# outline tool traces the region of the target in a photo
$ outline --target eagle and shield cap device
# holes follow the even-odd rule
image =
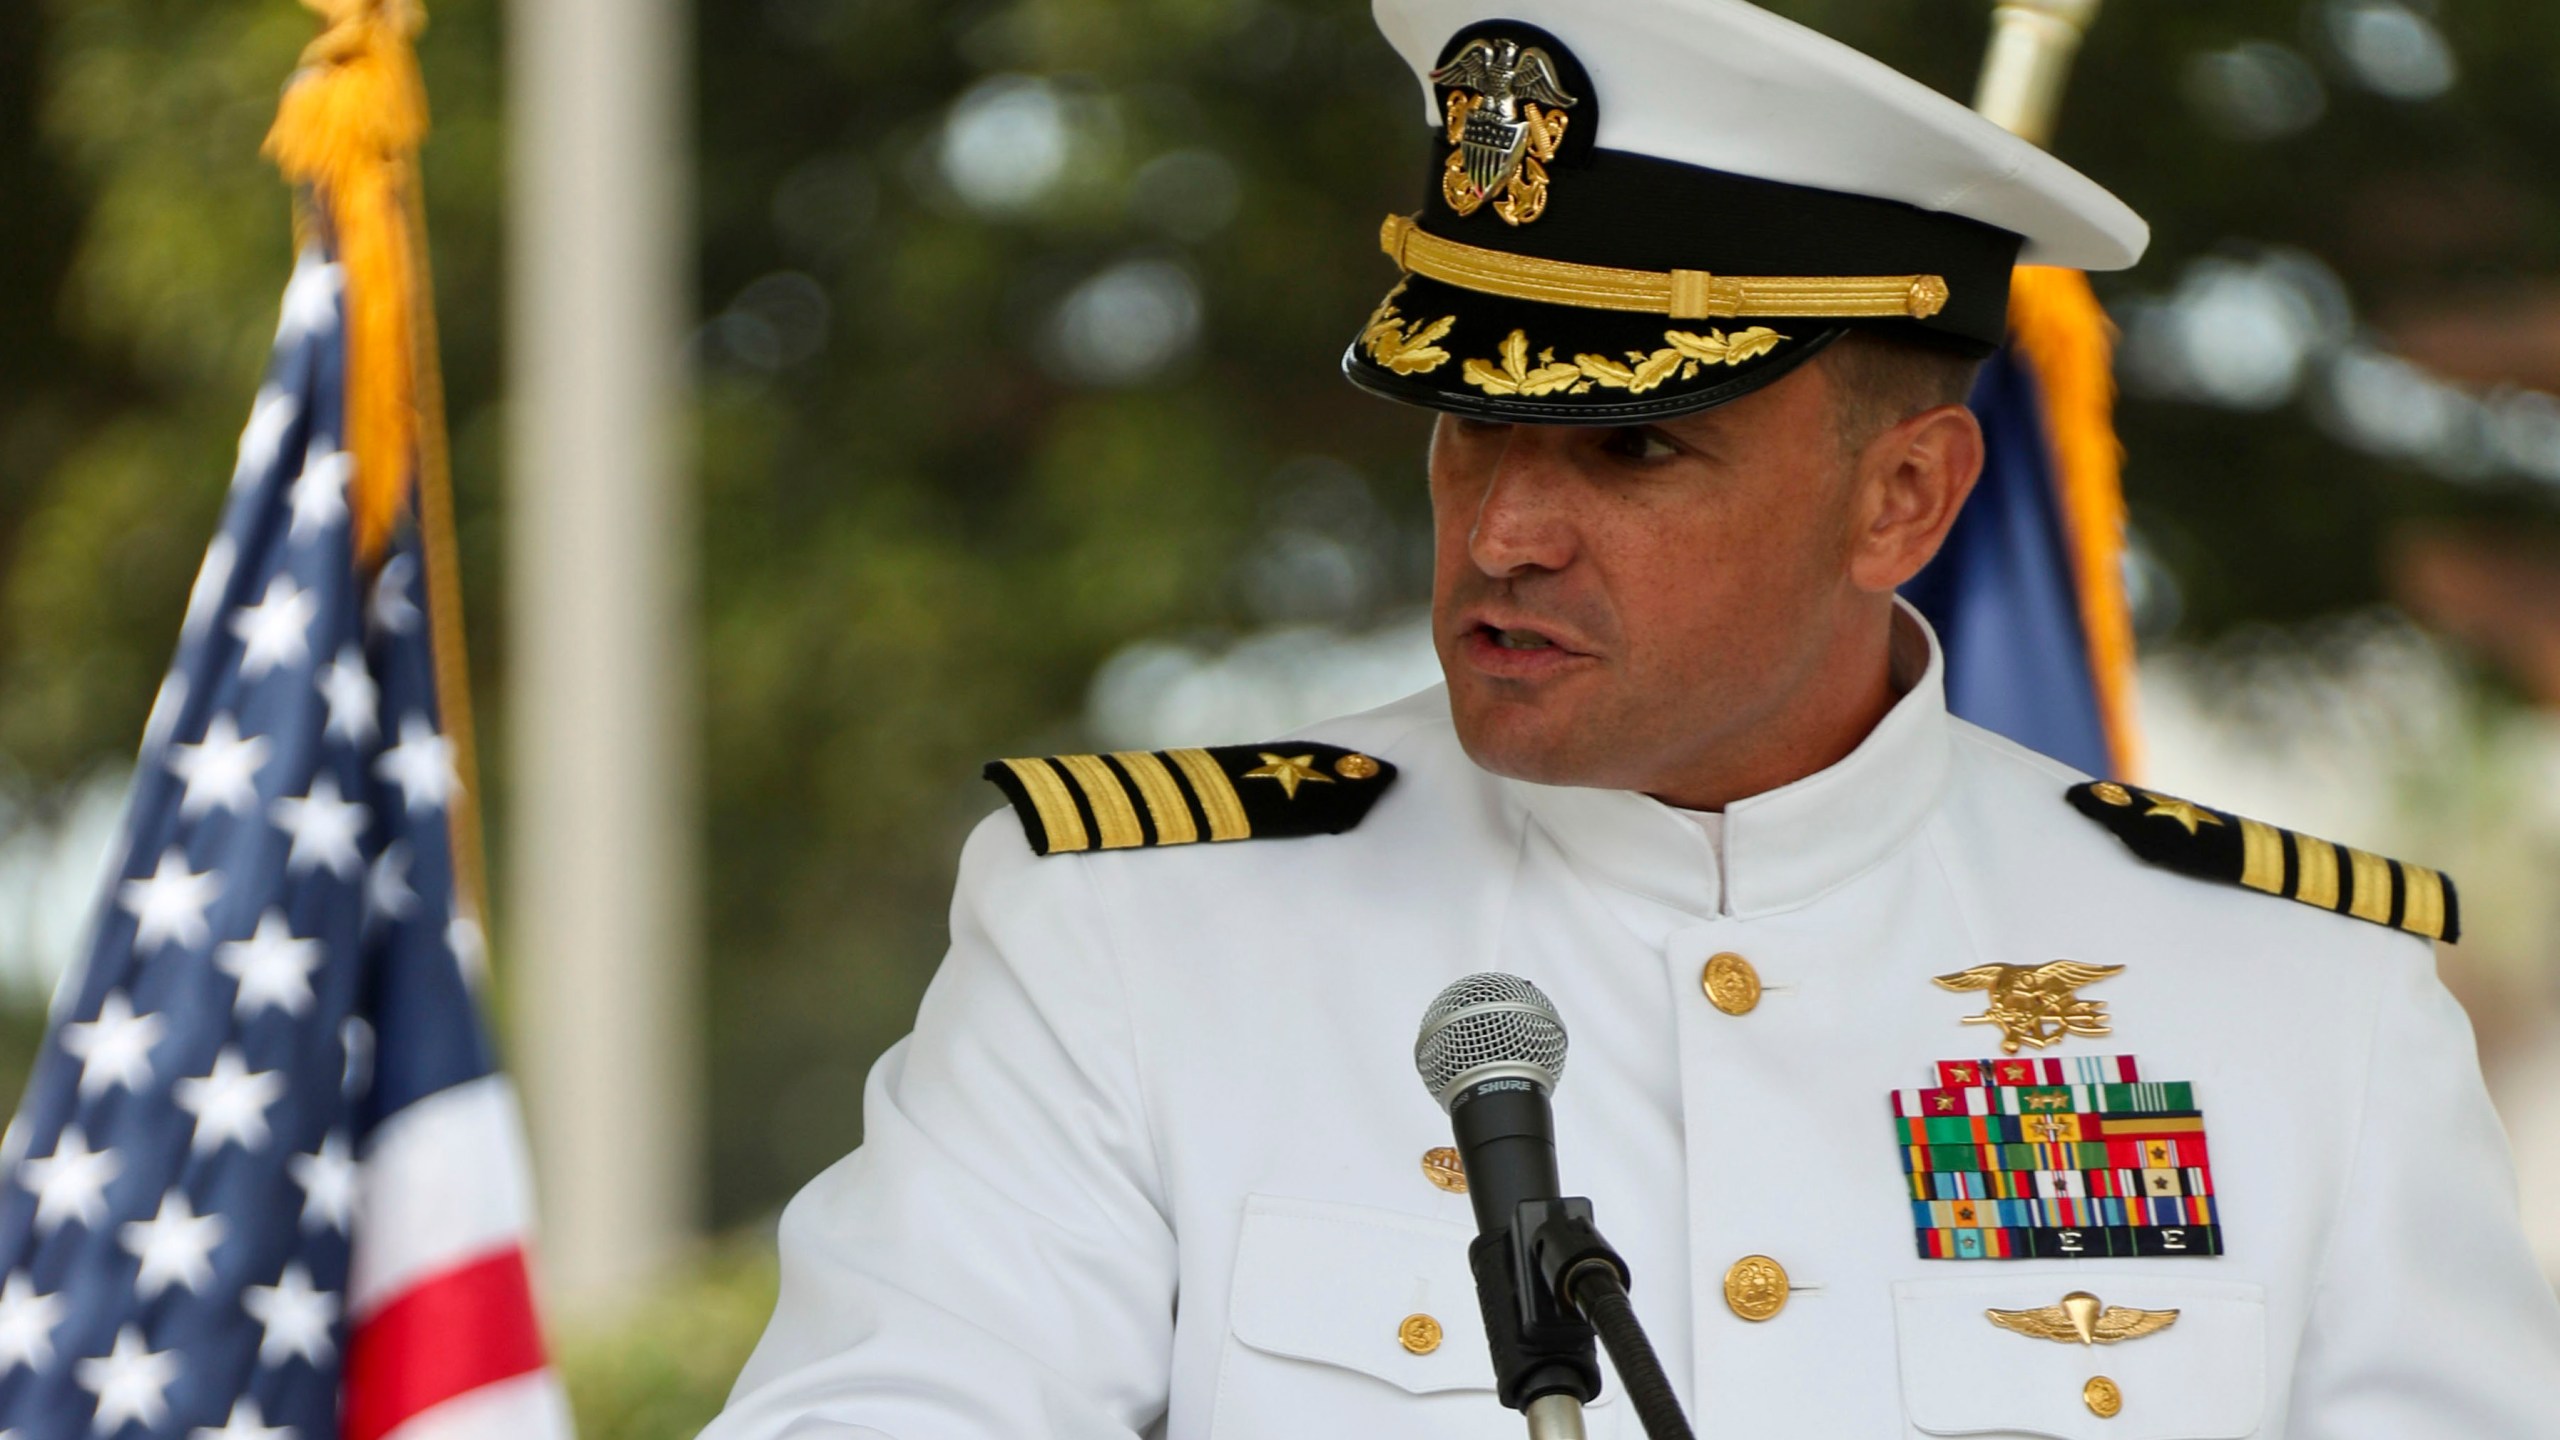
[[[1375,0],[1377,23],[1417,76],[1430,145],[1422,208],[1385,218],[1379,243],[1402,274],[1344,354],[1347,378],[1382,397],[1496,421],[1610,425],[1710,408],[1773,382],[1854,328],[1903,335],[1979,357],[2003,340],[2011,266],[2020,262],[2107,271],[2132,265],[2148,242],[2145,222],[2095,182],[1969,109],[1843,44],[1739,0],[1521,0],[1494,10],[1477,0]]]

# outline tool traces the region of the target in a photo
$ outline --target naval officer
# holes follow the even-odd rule
[[[1634,1265],[1634,1301],[1700,1434],[1766,1440],[1937,1435],[2203,1440],[2489,1440],[2560,1434],[2560,1314],[2519,1233],[2511,1169],[2462,1014],[2435,978],[2432,945],[2459,931],[2458,897],[2439,873],[2067,768],[1949,716],[1930,630],[1894,594],[1936,550],[1976,476],[1983,441],[1962,404],[1974,362],[2001,338],[2011,265],[2129,266],[2146,229],[2096,184],[1915,82],[1738,0],[1378,0],[1379,24],[1415,71],[1430,150],[1419,207],[1381,227],[1394,278],[1343,362],[1362,390],[1440,412],[1428,460],[1437,538],[1433,623],[1446,686],[1263,745],[1009,759],[988,769],[1011,803],[966,844],[946,960],[908,1037],[871,1074],[862,1148],[813,1182],[783,1217],[780,1304],[712,1440],[1483,1437],[1518,1433],[1498,1404],[1465,1252],[1474,1231],[1445,1120],[1408,1068],[1414,1020],[1453,977],[1490,968],[1527,975],[1556,1000],[1574,1045],[1555,1103],[1562,1173]],[[1636,1433],[1615,1387],[1587,1412],[1594,1435]]]

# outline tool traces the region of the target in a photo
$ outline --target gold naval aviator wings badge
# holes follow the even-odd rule
[[[2096,1295],[2076,1290],[2066,1295],[2058,1305],[2022,1310],[1988,1309],[1984,1314],[1994,1325],[2033,1338],[2089,1346],[2118,1343],[2156,1333],[2176,1323],[2180,1310],[2148,1311],[2129,1307],[2104,1305]]]
[[[2123,967],[2059,960],[2037,967],[1988,964],[1934,978],[1934,984],[1951,991],[1988,990],[1989,1006],[1983,1014],[1964,1017],[1964,1024],[1995,1024],[2002,1030],[2002,1052],[2015,1055],[2023,1045],[2044,1049],[2071,1035],[2098,1037],[2112,1033],[2104,1002],[2081,1000],[2074,991],[2122,972]]]
[[[1542,162],[1556,157],[1570,119],[1563,111],[1581,102],[1564,91],[1553,60],[1543,49],[1507,39],[1478,38],[1430,76],[1432,84],[1454,90],[1444,101],[1447,135],[1454,146],[1442,174],[1442,197],[1461,216],[1471,215],[1493,196],[1495,213],[1512,226],[1528,224],[1544,212],[1550,180]]]

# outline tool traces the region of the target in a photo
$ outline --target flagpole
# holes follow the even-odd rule
[[[2121,479],[2122,448],[2114,427],[2113,328],[2081,271],[2021,266],[2012,281],[2010,344],[2036,373],[2044,407],[2043,427],[2052,455],[2056,506],[2072,562],[2083,642],[2112,770],[2119,778],[2136,779],[2144,763],[2136,693],[2135,638],[2123,572],[2126,518]],[[1998,0],[1974,107],[1979,113],[2037,145],[2049,148],[2069,71],[2102,0]]]
[[[644,1286],[677,1259],[698,1221],[700,1079],[692,548],[682,347],[688,296],[686,26],[682,0],[515,0],[509,14],[511,196],[508,515],[510,796],[505,903],[511,1011],[546,1217],[538,1254],[553,1294],[570,1313],[594,1313]]]
[[[417,501],[428,617],[432,630],[439,717],[453,748],[461,787],[448,817],[459,908],[477,925],[488,925],[486,854],[476,718],[472,704],[438,336],[422,192],[411,165],[402,205],[417,262],[414,328],[416,406],[419,414]]]
[[[2050,146],[2055,117],[2072,62],[2102,0],[2002,0],[1994,10],[1992,33],[1973,108],[2005,128],[2040,146]]]

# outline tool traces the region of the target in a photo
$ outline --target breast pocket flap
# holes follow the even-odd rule
[[[1415,1394],[1492,1389],[1491,1362],[1466,1253],[1474,1232],[1465,1226],[1361,1206],[1254,1196],[1247,1201],[1230,1303],[1230,1327],[1237,1341],[1263,1353],[1351,1369]]]
[[[2265,1310],[2261,1286],[2164,1274],[2043,1274],[1899,1282],[1894,1288],[1901,1385],[1907,1421],[1929,1436],[2024,1435],[2060,1440],[2244,1440],[2258,1432],[2265,1403]],[[2131,1322],[2130,1311],[2177,1312],[2175,1320],[2136,1337],[2084,1346],[2052,1310],[2070,1291],[2094,1295],[2120,1326]],[[1996,1324],[1986,1312],[2010,1312],[2028,1330],[2062,1329],[2075,1337],[2059,1341]]]

